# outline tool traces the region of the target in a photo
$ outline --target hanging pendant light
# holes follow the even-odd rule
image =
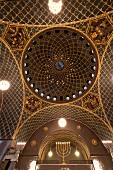
[[[63,6],[62,0],[48,0],[48,2],[49,10],[54,14],[58,14],[62,9],[62,4]]]
[[[51,147],[49,153],[48,151],[48,156],[51,157],[53,156],[53,151],[52,153]]]
[[[77,148],[76,146],[75,154],[77,157],[81,154],[80,153]]]

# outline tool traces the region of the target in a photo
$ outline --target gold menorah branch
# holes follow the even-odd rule
[[[63,158],[63,160],[62,164],[66,164],[65,161],[65,157],[67,157],[70,153],[71,149],[70,144],[70,142],[56,142],[56,152],[59,156]]]

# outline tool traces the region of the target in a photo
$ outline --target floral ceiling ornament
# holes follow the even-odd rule
[[[30,95],[32,96],[27,97],[25,101],[25,108],[28,112],[32,113],[36,112],[36,111],[41,109],[42,105],[42,103],[39,99],[34,96]]]
[[[100,18],[102,19],[98,19],[91,21],[90,25],[91,24],[89,31],[90,32],[88,32],[91,37],[96,43],[100,43],[105,42],[109,39],[111,32],[112,34],[113,28],[113,27],[109,20],[106,18]]]
[[[10,25],[6,30],[4,36],[4,38],[5,40],[12,49],[23,49],[25,45],[27,40],[29,37],[27,33],[26,27],[22,26],[20,26]]]
[[[98,94],[96,94],[91,92],[89,93],[84,97],[83,98],[82,103],[83,107],[84,107],[89,110],[93,111],[97,110],[100,106],[100,102]]]

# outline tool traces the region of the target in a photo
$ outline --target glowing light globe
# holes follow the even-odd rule
[[[49,0],[48,2],[49,10],[54,14],[58,14],[62,9],[62,4],[63,6],[62,1],[63,0]]]
[[[58,122],[58,125],[61,127],[65,127],[67,123],[66,120],[67,119],[61,118],[60,118]]]
[[[3,91],[8,89],[10,87],[10,83],[8,81],[4,80],[0,81],[0,90],[4,90]]]
[[[52,157],[53,153],[51,150],[51,148],[49,152],[48,151],[48,156],[51,157]]]

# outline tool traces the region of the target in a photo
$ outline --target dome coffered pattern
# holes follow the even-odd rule
[[[42,31],[32,38],[26,47],[23,55],[22,64],[22,70],[25,81],[30,90],[38,97],[49,102],[60,103],[70,102],[79,99],[90,90],[94,83],[97,76],[99,63],[98,58],[97,52],[93,44],[89,38],[85,35],[79,31],[70,27],[53,27]]]

